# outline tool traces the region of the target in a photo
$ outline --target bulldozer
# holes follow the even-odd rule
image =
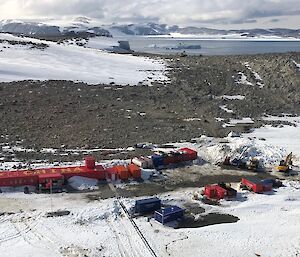
[[[280,172],[287,172],[291,170],[292,170],[292,152],[288,155],[287,156],[285,160],[281,160],[279,166],[276,167],[276,170]]]
[[[259,165],[259,160],[256,158],[252,158],[247,165],[248,170],[257,171],[258,171]]]

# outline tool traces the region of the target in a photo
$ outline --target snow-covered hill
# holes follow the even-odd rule
[[[34,80],[68,80],[84,82],[89,84],[114,83],[122,85],[130,84],[134,85],[140,83],[148,84],[156,80],[166,80],[167,78],[164,74],[166,66],[162,61],[143,57],[139,57],[128,55],[121,55],[108,53],[97,49],[85,48],[74,45],[63,44],[59,45],[53,42],[37,40],[38,39],[21,38],[6,34],[0,34],[0,81],[5,82],[33,79]]]
[[[260,29],[238,30],[223,30],[192,26],[186,27],[181,27],[177,25],[158,24],[153,22],[136,24],[109,24],[103,25],[103,21],[96,19],[91,19],[87,17],[73,17],[75,18],[63,19],[24,20],[4,20],[0,21],[0,32],[5,32],[18,34],[40,36],[45,37],[50,36],[82,36],[86,37],[93,36],[134,36],[132,35],[143,36],[171,35],[178,37],[192,36],[196,37],[223,38],[221,37],[230,38],[248,39],[255,38],[267,38],[271,39],[286,38],[300,38],[300,30],[276,28],[277,29]]]
[[[68,37],[72,36],[77,37],[99,36],[112,37],[109,31],[104,29],[97,23],[90,23],[89,19],[82,17],[80,17],[73,20],[52,20],[34,21],[12,20],[4,20],[0,21],[0,32],[6,33],[19,34],[28,36],[43,37],[62,37],[66,36]]]

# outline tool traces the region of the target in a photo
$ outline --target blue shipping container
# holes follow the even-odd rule
[[[155,197],[151,198],[138,200],[135,202],[135,213],[145,214],[148,213],[153,212],[160,209],[161,207],[161,201],[159,198]]]
[[[152,155],[152,160],[154,167],[159,167],[164,165],[164,157],[161,155]]]
[[[154,218],[159,222],[163,224],[182,218],[184,215],[184,209],[181,208],[177,206],[172,206],[170,207],[169,207],[155,211]]]

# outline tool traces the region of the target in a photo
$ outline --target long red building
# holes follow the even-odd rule
[[[39,181],[44,180],[42,179],[55,180],[62,175],[64,179],[68,179],[74,176],[80,176],[84,177],[97,179],[99,180],[106,179],[106,170],[100,165],[95,165],[95,159],[90,157],[85,158],[85,166],[60,167],[48,168],[29,170],[22,170],[6,172],[0,172],[0,187],[13,187],[29,185],[35,186],[39,184]]]

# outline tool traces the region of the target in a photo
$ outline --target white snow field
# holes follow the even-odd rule
[[[282,125],[278,127],[272,127],[271,125],[267,125],[263,127],[255,129],[250,135],[253,137],[264,138],[266,143],[273,145],[277,147],[285,147],[286,151],[291,152],[295,155],[294,162],[295,164],[300,165],[300,117],[296,117],[286,114],[279,116],[274,116],[268,115],[262,118],[263,120],[268,121],[288,122],[292,125]]]
[[[138,57],[130,55],[124,55],[108,53],[104,51],[67,44],[63,45],[59,45],[53,42],[37,40],[38,39],[21,38],[6,34],[0,34],[0,40],[9,40],[22,41],[47,44],[49,47],[42,49],[31,48],[30,45],[12,45],[4,41],[0,42],[0,81],[3,82],[26,80],[30,79],[35,80],[69,80],[83,82],[90,84],[99,84],[104,83],[108,84],[112,82],[121,85],[135,85],[139,83],[149,84],[156,80],[163,81],[168,79],[165,73],[166,66],[164,62],[160,60],[156,60],[144,57]]]
[[[259,138],[265,138],[267,142],[275,146],[280,147],[285,147],[287,151],[293,152],[295,154],[299,157],[300,157],[300,128],[299,126],[295,127],[291,126],[284,126],[280,128],[274,127],[273,127],[269,125],[266,126],[261,128],[255,129],[253,133],[250,135]]]
[[[1,211],[15,213],[0,216],[0,249],[2,257],[65,257],[104,256],[115,257],[122,256],[127,257],[152,256],[143,243],[129,221],[122,213],[116,199],[111,199],[88,202],[84,198],[84,194],[26,195],[22,193],[2,193],[0,200]],[[240,219],[237,223],[221,224],[199,228],[174,229],[160,224],[152,219],[148,223],[146,216],[134,219],[146,239],[157,255],[163,257],[171,256],[180,257],[222,256],[226,257],[241,256],[249,257],[256,256],[276,257],[283,256],[287,257],[300,256],[300,236],[299,232],[300,220],[300,182],[291,182],[285,181],[285,187],[277,189],[273,193],[255,194],[250,192],[240,191],[237,200],[231,201],[222,201],[220,206],[211,206],[192,199],[193,192],[199,188],[189,189],[166,193],[158,196],[166,203],[181,205],[186,202],[198,204],[206,210],[204,214],[211,213],[222,213],[234,215]],[[48,211],[66,210],[70,211],[70,215],[59,217],[45,217]],[[135,199],[123,199],[122,202],[129,207],[133,205]]]

